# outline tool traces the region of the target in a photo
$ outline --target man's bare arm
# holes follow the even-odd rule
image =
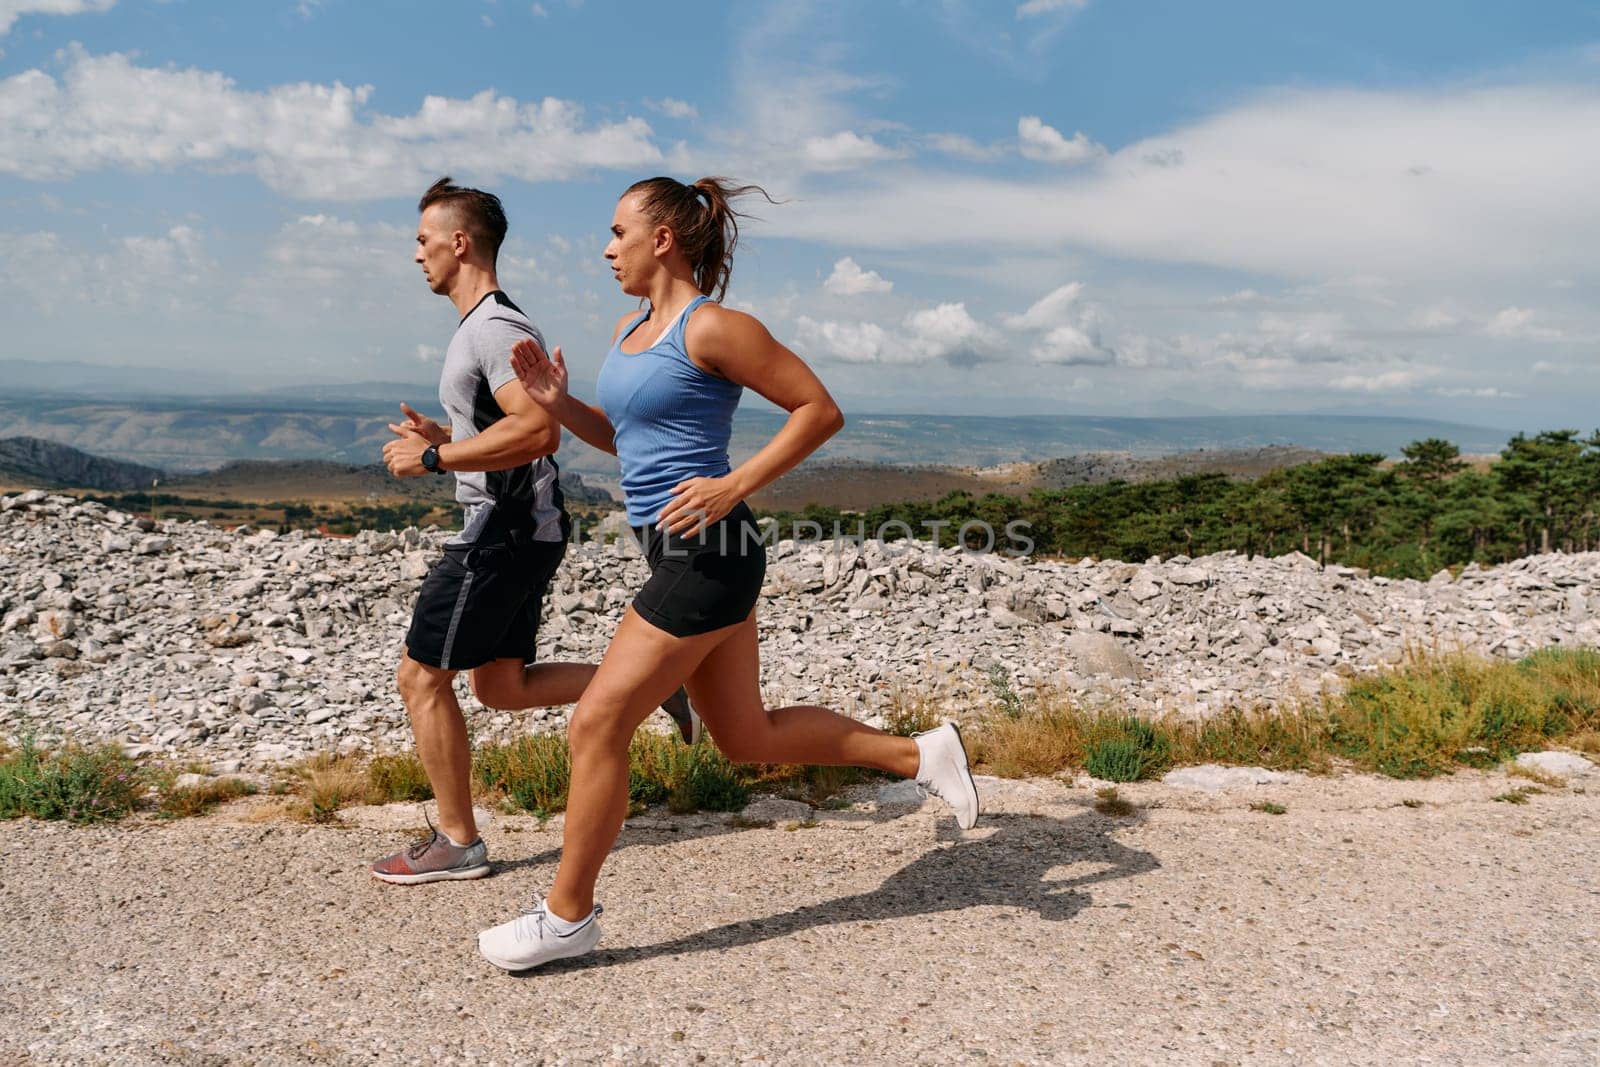
[[[519,382],[514,380],[500,387],[493,396],[506,416],[474,436],[459,441],[453,440],[439,446],[440,466],[447,471],[493,471],[511,469],[556,452],[560,444],[561,426],[549,413],[529,398]]]

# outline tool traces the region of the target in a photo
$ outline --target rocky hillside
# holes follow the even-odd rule
[[[1062,689],[1154,713],[1193,715],[1307,691],[1399,659],[1409,643],[1514,656],[1551,644],[1600,644],[1600,554],[1542,556],[1423,582],[1385,580],[1294,555],[1249,559],[1231,554],[1146,562],[1033,563],[904,543],[798,545],[785,540],[772,549],[763,609],[763,685],[772,702],[823,701],[870,721],[900,692],[931,694],[956,718],[971,718],[992,705],[997,687]],[[0,736],[74,734],[115,738],[141,751],[175,751],[215,760],[266,761],[331,747],[371,750],[408,744],[409,734],[392,683],[412,599],[443,535],[414,529],[342,539],[142,519],[36,490],[0,501]],[[573,547],[546,604],[540,659],[596,661],[646,570],[636,553],[590,544]],[[560,723],[561,711],[510,714],[479,709],[467,700],[480,738]]]
[[[0,439],[0,479],[17,484],[119,491],[149,489],[154,481],[165,477],[165,473],[157,468],[95,456],[63,444],[31,437],[21,436]]]

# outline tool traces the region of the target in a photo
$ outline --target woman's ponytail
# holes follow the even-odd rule
[[[656,177],[635,183],[623,195],[640,194],[642,211],[655,223],[670,228],[693,269],[696,285],[703,294],[719,301],[724,297],[731,278],[733,253],[738,239],[738,219],[748,216],[732,207],[732,201],[749,194],[758,194],[771,203],[776,203],[759,185],[735,185],[729,178],[705,177],[688,186],[670,177]]]

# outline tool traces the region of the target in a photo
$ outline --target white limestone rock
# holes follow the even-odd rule
[[[1597,764],[1582,756],[1574,753],[1551,750],[1547,751],[1522,753],[1514,760],[1517,766],[1564,778],[1579,777],[1594,773]]]
[[[1260,767],[1232,767],[1210,764],[1175,769],[1163,776],[1162,782],[1170,786],[1207,792],[1215,792],[1289,782],[1293,778],[1289,774],[1271,771]]]

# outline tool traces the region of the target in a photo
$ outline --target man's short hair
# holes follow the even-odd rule
[[[423,194],[418,206],[419,213],[436,204],[446,205],[452,213],[456,228],[466,232],[473,242],[487,257],[491,264],[496,263],[498,251],[509,228],[501,201],[496,195],[479,190],[454,185],[450,176],[444,176],[437,181]]]

